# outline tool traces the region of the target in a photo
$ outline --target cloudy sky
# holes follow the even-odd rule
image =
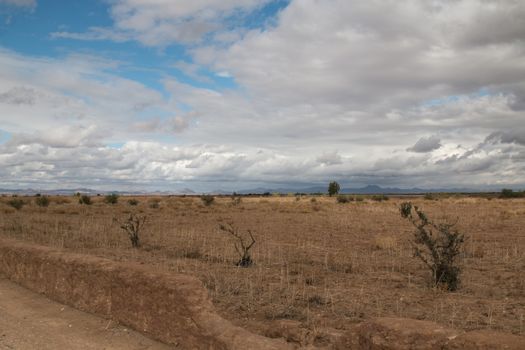
[[[337,180],[346,188],[374,184],[385,186],[437,188],[467,187],[477,189],[525,186],[525,2],[521,0],[153,0],[0,0],[0,187],[49,189],[79,186],[105,190],[173,190],[188,188],[198,191],[246,189],[260,186],[277,187],[292,184],[301,187]]]

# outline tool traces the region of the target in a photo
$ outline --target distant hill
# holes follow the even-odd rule
[[[369,185],[359,188],[342,188],[340,193],[345,194],[421,194],[428,193],[447,192],[464,193],[481,192],[481,191],[463,188],[447,189],[433,189],[411,188],[406,189],[394,187],[386,187],[384,188],[377,185]],[[267,192],[272,193],[327,193],[327,186],[313,186],[315,187],[299,188],[258,188],[239,191],[237,193],[243,194],[254,193],[263,193]]]
[[[38,193],[50,195],[72,195],[78,192],[84,194],[92,195],[114,193],[121,195],[194,195],[203,193],[197,192],[187,188],[169,191],[102,191],[85,188],[42,190],[30,189],[0,189],[0,193],[5,194],[30,195],[34,195]],[[392,187],[381,187],[377,185],[369,185],[359,188],[348,188],[342,187],[341,194],[418,194],[444,192],[455,193],[474,193],[483,191],[463,188],[445,189],[402,188]],[[285,193],[327,193],[327,186],[314,186],[302,188],[282,187],[277,188],[265,187],[259,187],[251,189],[239,190],[234,192],[241,194]],[[210,191],[206,192],[212,194],[225,195],[230,194],[234,191],[218,190]]]

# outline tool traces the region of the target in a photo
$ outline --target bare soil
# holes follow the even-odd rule
[[[0,276],[0,349],[31,350],[35,349],[48,350],[102,350],[167,350],[171,348],[147,338],[138,333],[107,320],[82,312],[61,304],[53,302],[42,296],[27,290],[5,279]]]
[[[341,204],[331,197],[244,197],[240,203],[227,197],[218,198],[208,207],[197,197],[133,197],[139,202],[137,206],[128,204],[129,197],[121,197],[115,205],[104,203],[103,197],[93,197],[94,205],[79,205],[77,197],[53,197],[49,207],[38,207],[32,197],[20,197],[29,203],[19,211],[6,204],[10,198],[0,198],[0,235],[121,261],[132,261],[150,265],[155,269],[192,274],[204,282],[219,312],[226,318],[253,331],[264,334],[276,320],[289,319],[301,322],[302,327],[316,334],[316,344],[323,345],[325,328],[350,329],[354,324],[373,317],[403,317],[433,321],[463,330],[492,329],[523,335],[525,312],[525,199],[507,200],[453,196],[430,200],[419,198],[393,198],[379,202],[367,198],[362,201]],[[409,199],[435,220],[458,221],[457,228],[467,236],[462,262],[461,289],[453,293],[431,288],[429,271],[413,254],[410,242],[413,238],[413,227],[399,216],[399,203]],[[250,229],[256,241],[252,256],[255,264],[248,268],[234,266],[239,257],[234,247],[235,237],[218,229],[221,223],[230,223],[244,236]],[[126,234],[119,225],[131,212],[148,217],[140,233],[141,247],[133,250]]]

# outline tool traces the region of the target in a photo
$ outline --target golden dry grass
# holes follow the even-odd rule
[[[463,329],[479,329],[488,328],[524,334],[525,311],[525,199],[508,200],[459,197],[446,198],[435,201],[413,199],[431,218],[459,218],[458,228],[468,236],[463,264],[462,285],[456,293],[448,293],[428,287],[428,271],[413,255],[409,244],[413,228],[399,216],[398,207],[403,199],[391,199],[383,202],[369,201],[338,204],[335,198],[317,197],[313,203],[307,195],[298,200],[294,197],[243,198],[239,204],[226,197],[216,199],[212,205],[206,207],[198,197],[135,197],[140,203],[135,206],[128,205],[128,198],[121,197],[117,205],[103,203],[103,197],[93,197],[94,204],[90,206],[80,205],[75,197],[55,197],[48,208],[37,207],[33,198],[25,198],[29,203],[18,211],[7,205],[7,197],[0,200],[0,232],[5,236],[123,261],[138,261],[161,269],[195,275],[203,281],[219,311],[234,322],[257,331],[274,319],[286,318],[298,320],[312,330],[322,327],[345,328],[364,319],[379,316],[395,316],[431,320]],[[257,241],[253,249],[254,267],[240,268],[233,265],[237,258],[233,238],[218,229],[219,223],[230,222],[242,232],[251,229]],[[143,248],[132,249],[126,235],[113,220],[125,218],[131,211],[148,217],[141,237]]]

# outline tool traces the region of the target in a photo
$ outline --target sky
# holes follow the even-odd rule
[[[338,181],[342,186],[354,188],[372,184],[389,187],[498,189],[504,187],[525,188],[525,1],[517,0],[153,0],[0,0],[0,188],[24,188],[47,189],[84,187],[102,190],[160,190],[175,191],[188,188],[198,192],[257,188],[304,187]]]

